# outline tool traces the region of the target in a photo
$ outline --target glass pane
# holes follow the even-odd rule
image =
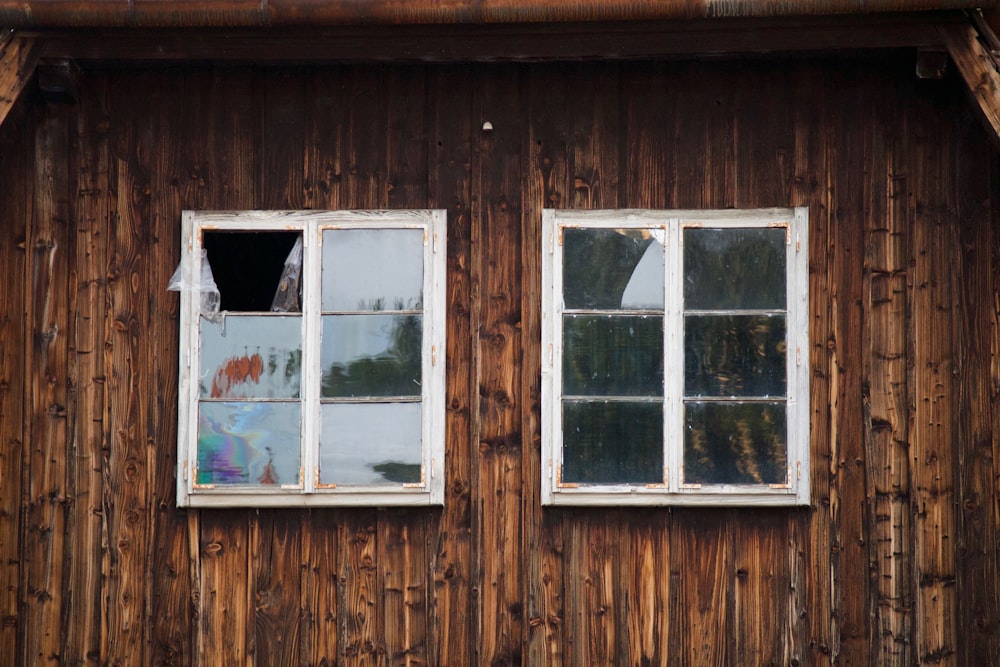
[[[563,481],[570,483],[595,484],[642,484],[663,482],[663,420],[662,403],[598,402],[567,402],[563,403]]]
[[[784,396],[786,389],[786,329],[784,316],[686,316],[685,321],[685,395],[690,396],[753,396],[757,397]]]
[[[563,393],[567,395],[663,396],[663,319],[659,316],[564,316]]]
[[[686,402],[685,410],[684,482],[706,484],[782,484],[787,482],[786,412],[784,403],[710,403]]]
[[[422,371],[422,315],[374,315],[323,315],[321,361],[323,370],[322,397],[397,396],[420,396]]]
[[[689,228],[684,230],[684,297],[686,309],[762,309],[785,310],[785,228],[744,228],[730,229],[708,228]]]
[[[301,379],[301,316],[235,315],[231,314],[217,324],[201,318],[201,337],[199,391],[200,397],[223,398],[299,398]]]
[[[321,409],[320,484],[355,485],[419,483],[421,479],[421,403],[366,403],[362,404],[324,404]]]
[[[662,243],[653,237],[660,230],[634,229],[582,229],[568,228],[563,230],[563,290],[564,308],[572,309],[662,309],[664,302],[664,252]]]
[[[370,311],[420,309],[422,305],[424,229],[345,229],[323,231],[322,307],[324,311]]]
[[[196,483],[200,485],[256,485],[299,484],[301,407],[299,403],[249,402],[200,402],[199,407],[199,422]]]

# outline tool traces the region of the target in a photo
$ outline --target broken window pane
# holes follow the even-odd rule
[[[363,314],[359,315],[325,315],[322,319],[321,367],[323,368],[322,393],[323,397],[417,396],[421,396],[423,317],[418,315]]]
[[[320,484],[352,485],[421,483],[421,402],[406,403],[340,403],[323,405],[321,415],[320,458]]]
[[[786,409],[785,402],[705,402],[687,401],[685,407],[684,484],[782,484],[787,482]]]
[[[663,321],[661,316],[610,316],[573,315],[564,317],[563,382],[563,395],[657,396],[663,393]]]
[[[785,228],[688,228],[683,231],[684,301],[686,310],[715,310],[754,309],[783,310],[786,306]]]
[[[323,231],[322,309],[327,312],[403,310],[418,310],[422,307],[424,231],[420,229],[338,229]]]
[[[754,315],[702,315],[684,317],[685,357],[685,396],[739,396],[778,397],[786,395],[786,329],[784,316]]]
[[[213,231],[205,230],[203,234],[202,244],[206,250],[221,297],[221,310],[233,312],[270,312],[290,251],[301,236],[299,232],[283,231]]]
[[[594,484],[643,484],[663,482],[663,409],[661,401],[639,402],[613,401],[563,401],[563,460],[562,481],[569,483]]]
[[[664,252],[662,243],[653,237],[658,230],[642,229],[586,229],[564,229],[563,234],[563,299],[565,308],[587,310],[646,309],[662,309],[664,301]]]
[[[296,398],[300,396],[301,376],[301,317],[265,315],[254,316],[230,315],[218,323],[201,320],[201,346],[199,381],[199,396],[207,398]]]
[[[196,485],[299,485],[300,453],[301,408],[299,403],[250,401],[242,402],[215,402],[201,401],[199,407]]]

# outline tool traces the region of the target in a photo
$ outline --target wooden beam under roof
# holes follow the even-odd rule
[[[951,21],[968,22],[961,12],[917,12],[908,14],[787,18],[628,22],[601,24],[585,23],[454,26],[353,26],[341,28],[231,29],[106,29],[45,31],[45,58],[99,61],[152,61],[313,62],[347,61],[382,62],[415,61],[436,62],[630,59],[794,52],[836,52],[848,49],[874,49],[943,46],[938,26]]]
[[[992,129],[995,139],[1000,143],[1000,73],[990,51],[980,38],[980,34],[972,23],[942,25],[940,29],[946,46],[951,57],[970,90],[986,120]]]
[[[0,127],[26,84],[32,77],[41,52],[39,41],[36,36],[19,34],[4,29],[0,33]]]

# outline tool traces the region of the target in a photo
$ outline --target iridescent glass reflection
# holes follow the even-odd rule
[[[685,404],[684,483],[713,484],[782,484],[787,482],[786,411],[784,403],[770,402],[725,402],[713,403],[692,401]]]
[[[684,303],[687,310],[749,309],[782,310],[786,305],[785,279],[786,263],[785,228],[686,228],[684,232]]]
[[[299,403],[250,401],[246,402],[199,402],[199,413],[196,485],[284,485],[299,484],[300,453],[301,409]]]
[[[654,238],[657,230],[630,229],[565,228],[563,232],[563,296],[565,309],[603,310],[628,309],[662,309],[664,304],[664,252],[662,243]]]
[[[321,408],[320,483],[342,485],[396,485],[421,482],[421,403],[348,403],[324,404]]]
[[[323,231],[322,307],[324,311],[371,311],[420,309],[422,305],[424,234],[423,229],[339,229]]]
[[[202,317],[199,383],[199,396],[212,398],[299,398],[301,379],[301,316],[243,315],[229,314],[223,321],[214,324]]]
[[[663,415],[662,402],[588,401],[563,401],[563,460],[562,481],[570,483],[593,484],[642,484],[663,482]]]
[[[422,315],[365,314],[361,315],[323,315],[321,362],[323,371],[322,392],[323,397],[412,396],[421,396],[422,350]]]
[[[707,316],[686,316],[684,322],[685,357],[685,395],[690,396],[740,396],[773,397],[784,396],[786,388],[786,329],[784,316],[750,315],[711,315]]]
[[[569,315],[563,318],[563,395],[660,396],[663,391],[663,321],[661,316],[613,316]]]

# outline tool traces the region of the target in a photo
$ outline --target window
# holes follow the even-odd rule
[[[445,282],[446,215],[441,211],[305,212],[184,212],[183,217],[183,258],[171,288],[181,290],[178,504],[191,506],[422,505],[443,503]]]
[[[808,226],[806,208],[733,211],[545,211],[543,217],[543,495],[545,504],[638,504],[773,505],[808,503]]]

